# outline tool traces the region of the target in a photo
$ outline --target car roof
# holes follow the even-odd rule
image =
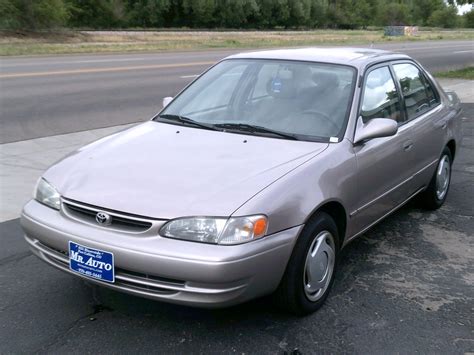
[[[371,64],[387,60],[406,59],[411,59],[406,55],[383,50],[367,48],[333,47],[312,47],[308,48],[286,49],[271,50],[241,53],[230,56],[224,59],[273,59],[318,62],[340,64],[350,65],[361,69],[366,67]]]

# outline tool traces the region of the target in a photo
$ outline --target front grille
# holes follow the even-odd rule
[[[128,214],[109,210],[94,206],[84,204],[70,200],[63,200],[63,209],[67,215],[78,220],[103,227],[127,232],[136,233],[144,232],[148,230],[152,227],[153,223],[143,218]],[[96,220],[96,215],[100,212],[106,212],[111,218],[111,223],[107,225],[100,225]]]

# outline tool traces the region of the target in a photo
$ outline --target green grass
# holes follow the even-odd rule
[[[425,40],[474,40],[474,30],[420,30],[417,37],[386,37],[381,29],[376,30],[322,30],[300,31],[67,31],[45,32],[16,32],[0,31],[0,56],[27,55],[37,55],[114,52],[144,52],[233,48],[258,48],[333,45],[346,45]]]
[[[461,69],[443,72],[436,73],[435,75],[436,77],[445,78],[456,78],[470,80],[474,80],[474,67],[469,67]]]

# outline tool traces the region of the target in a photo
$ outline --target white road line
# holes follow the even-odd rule
[[[198,74],[196,75],[191,75],[181,76],[179,77],[183,79],[190,78],[195,78],[199,76]]]
[[[73,63],[91,63],[110,62],[114,62],[133,61],[140,61],[148,59],[146,58],[122,58],[120,59],[111,59],[93,60],[88,60],[76,61]]]
[[[441,45],[430,47],[427,46],[423,47],[414,47],[396,48],[392,48],[380,46],[377,47],[380,49],[384,49],[390,51],[402,51],[423,50],[442,49],[444,50],[454,48],[465,47],[463,48],[469,47],[467,48],[472,47],[472,45],[464,44],[460,45],[447,45],[445,46]],[[375,45],[374,48],[376,48]]]
[[[474,52],[474,50],[467,50],[465,51],[457,51],[453,52],[454,54],[467,53]]]

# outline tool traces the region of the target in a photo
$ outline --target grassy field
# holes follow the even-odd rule
[[[443,72],[439,72],[435,74],[436,77],[445,78],[457,78],[461,79],[474,80],[474,67],[469,67],[462,69]]]
[[[419,35],[415,37],[385,37],[382,30],[365,31],[361,30],[316,30],[314,31],[231,31],[227,32],[209,31],[72,31],[33,33],[0,31],[0,56],[56,54],[90,53],[113,52],[134,52],[209,49],[214,48],[248,48],[283,47],[312,45],[351,44],[362,44],[386,42],[428,40],[453,40],[457,39],[474,40],[474,30],[427,30],[419,31]]]

